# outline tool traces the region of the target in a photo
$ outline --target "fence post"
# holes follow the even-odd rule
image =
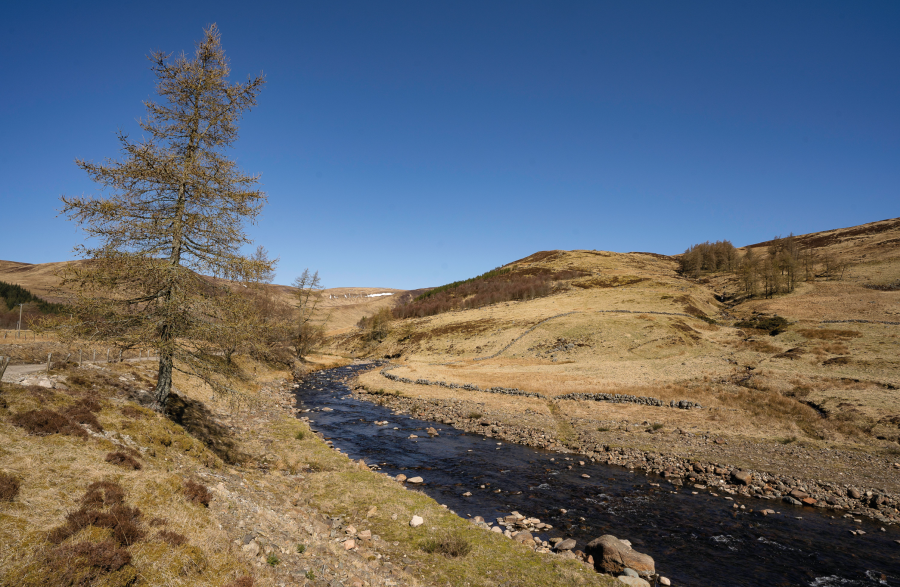
[[[123,349],[120,349],[119,353],[118,362],[121,363],[123,359],[122,360],[123,354]]]
[[[51,362],[52,354],[51,352],[50,354],[48,354],[47,364],[46,368],[46,372],[49,374],[51,366]]]
[[[82,357],[83,349],[80,349],[79,352],[79,366],[81,365],[82,361]]]
[[[0,380],[2,380],[2,378],[9,364],[11,358],[9,357],[0,357]]]
[[[92,362],[96,363],[96,349],[93,349],[93,357]]]
[[[107,354],[106,361],[108,364],[110,361],[110,353],[111,349],[108,348],[107,350]]]

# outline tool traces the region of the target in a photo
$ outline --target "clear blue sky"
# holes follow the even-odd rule
[[[738,246],[793,232],[803,233],[900,216],[900,1],[883,2],[280,2],[18,2],[4,5],[0,35],[0,258],[36,263],[68,259],[83,235],[58,213],[60,194],[94,193],[94,186],[73,162],[76,157],[98,160],[118,156],[117,128],[138,135],[135,119],[145,113],[141,101],[153,97],[154,80],[145,57],[152,49],[190,52],[206,24],[218,22],[236,81],[263,70],[268,80],[257,108],[245,117],[234,155],[246,172],[259,172],[270,201],[250,235],[281,259],[277,282],[288,283],[306,266],[320,271],[326,286],[421,287],[471,276],[539,250],[579,248],[676,254],[695,242],[728,238]]]

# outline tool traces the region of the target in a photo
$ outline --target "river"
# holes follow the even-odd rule
[[[677,488],[660,477],[598,463],[577,455],[565,455],[504,442],[403,415],[373,403],[354,399],[342,380],[372,365],[355,365],[312,373],[296,391],[298,405],[318,432],[352,458],[380,466],[384,473],[423,477],[426,483],[417,487],[467,520],[479,514],[490,522],[515,510],[555,527],[541,537],[563,536],[576,539],[580,550],[592,539],[607,533],[631,541],[635,549],[653,556],[658,574],[669,577],[675,586],[900,586],[900,530],[871,521],[853,522],[832,511],[793,506],[779,501],[739,497],[729,500],[687,487]],[[432,439],[423,431],[433,425],[440,434]],[[758,512],[769,507],[778,514],[763,516]],[[864,535],[851,535],[850,530],[864,530]],[[387,419],[388,425],[374,424]]]

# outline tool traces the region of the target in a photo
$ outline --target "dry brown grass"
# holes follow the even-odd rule
[[[65,371],[72,389],[67,392],[2,384],[2,394],[13,414],[33,414],[20,422],[34,428],[38,434],[0,420],[0,469],[20,483],[19,497],[4,508],[0,521],[0,540],[6,546],[0,553],[0,584],[34,586],[84,584],[131,585],[139,575],[146,584],[219,587],[248,570],[227,547],[227,537],[212,521],[208,509],[195,507],[180,497],[182,477],[167,470],[175,465],[193,467],[203,462],[216,466],[217,459],[199,442],[185,434],[183,428],[129,403],[143,418],[127,418],[109,399],[115,397],[117,403],[132,396],[145,381],[147,365],[110,365],[110,371],[87,369]],[[138,454],[132,446],[119,446],[105,438],[88,436],[80,425],[65,414],[94,415],[99,428],[125,442],[136,442],[148,448],[141,471],[107,462],[104,455],[120,453],[124,462]],[[174,535],[149,534],[147,520],[158,520],[167,518],[167,531]],[[81,430],[79,437],[46,432],[70,427]],[[116,568],[123,550],[131,560]],[[176,544],[175,534],[191,538],[186,543]],[[34,413],[44,410],[58,415],[39,417]]]
[[[861,337],[862,333],[858,331],[850,330],[823,328],[817,329],[806,328],[804,329],[798,329],[798,333],[809,339],[835,341],[843,341]]]

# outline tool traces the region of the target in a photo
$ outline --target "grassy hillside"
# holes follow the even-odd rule
[[[848,264],[841,278],[821,276],[799,283],[793,292],[767,299],[736,296],[738,276],[730,273],[704,274],[692,279],[679,274],[676,259],[655,254],[593,251],[545,251],[504,266],[514,272],[577,272],[577,276],[555,280],[553,291],[543,297],[466,309],[464,305],[437,315],[394,320],[379,341],[360,332],[335,342],[364,356],[391,357],[399,366],[390,373],[411,380],[424,379],[451,384],[514,388],[548,397],[549,401],[446,387],[397,383],[373,371],[360,379],[368,389],[402,393],[407,397],[443,401],[466,401],[513,424],[540,426],[549,436],[587,438],[610,444],[697,454],[692,437],[723,438],[717,449],[748,439],[758,445],[801,443],[816,447],[844,447],[881,454],[888,467],[872,479],[883,479],[900,452],[900,407],[895,390],[900,388],[900,325],[883,323],[900,321],[900,292],[885,286],[900,280],[900,219],[797,237],[802,244],[815,247],[820,258],[830,255]],[[572,393],[613,393],[699,403],[705,410],[682,410],[629,403],[553,399]],[[765,450],[731,455],[764,468],[767,462]],[[630,425],[657,423],[658,435],[627,434]],[[773,337],[765,319],[778,315],[787,325]],[[738,249],[764,255],[767,242]]]
[[[609,585],[612,581],[578,562],[536,553],[513,541],[478,528],[452,514],[424,494],[411,490],[330,448],[293,414],[290,374],[240,358],[247,379],[233,382],[241,394],[230,398],[213,397],[207,387],[180,376],[174,383],[178,391],[166,418],[143,407],[155,373],[151,363],[74,367],[0,386],[0,542],[0,585],[57,587],[75,585],[140,586],[171,585],[247,587],[292,584],[366,586],[393,584],[416,585],[495,585],[495,577],[520,585]],[[454,558],[422,546],[447,535],[467,547],[468,554]],[[319,368],[332,364],[338,357],[309,357]],[[408,526],[413,514],[423,517],[427,523],[418,529]]]
[[[354,287],[352,288],[330,288],[322,290],[323,300],[320,306],[321,310],[318,320],[325,323],[328,334],[344,333],[353,328],[362,317],[374,315],[379,309],[392,306],[396,298],[404,293],[403,289]],[[0,281],[17,284],[49,302],[59,302],[63,300],[55,289],[59,283],[58,272],[68,263],[81,263],[82,261],[36,264],[0,260]],[[296,288],[274,284],[265,286],[274,299],[296,306],[295,296]],[[209,277],[210,281],[226,284],[225,280]],[[390,292],[391,296],[371,296]]]

